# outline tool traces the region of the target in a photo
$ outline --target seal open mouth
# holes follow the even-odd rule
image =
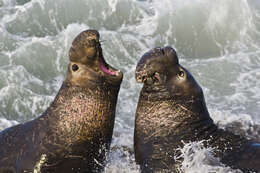
[[[114,76],[118,76],[120,72],[120,70],[115,69],[107,64],[104,60],[103,58],[99,58],[99,67],[105,74]]]

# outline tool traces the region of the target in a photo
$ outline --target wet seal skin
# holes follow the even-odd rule
[[[111,67],[104,59],[101,46],[99,40],[99,33],[94,30],[86,30],[79,34],[73,41],[69,54],[70,61],[66,77],[57,95],[47,110],[39,117],[31,121],[6,129],[0,133],[0,173],[22,173],[26,172],[57,173],[62,173],[101,172],[105,164],[105,158],[110,146],[114,124],[115,116],[115,111],[119,89],[123,76],[122,72]]]
[[[216,157],[220,158],[221,162],[233,168],[238,168],[245,172],[253,171],[257,172],[260,171],[260,144],[246,139],[246,138],[218,128],[214,123],[209,114],[206,105],[202,89],[190,73],[183,67],[179,63],[177,55],[174,49],[170,47],[155,48],[144,54],[138,63],[135,74],[137,82],[143,83],[143,87],[140,93],[136,114],[134,136],[134,146],[136,162],[140,165],[143,173],[160,172],[178,172],[178,167],[182,161],[180,158],[180,151],[176,148],[183,147],[184,143],[204,140],[205,147],[211,147],[215,148],[214,153]]]

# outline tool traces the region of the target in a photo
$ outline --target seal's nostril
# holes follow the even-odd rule
[[[95,47],[98,42],[94,39],[90,40],[88,43],[89,45],[87,46],[94,47]]]

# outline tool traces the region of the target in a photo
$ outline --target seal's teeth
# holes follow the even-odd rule
[[[115,70],[115,75],[118,76],[119,76],[121,72],[122,71],[118,70],[116,72]]]

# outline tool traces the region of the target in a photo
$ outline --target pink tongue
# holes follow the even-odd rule
[[[100,61],[100,67],[102,71],[110,75],[116,75],[116,72],[110,70],[106,68],[101,60]]]

